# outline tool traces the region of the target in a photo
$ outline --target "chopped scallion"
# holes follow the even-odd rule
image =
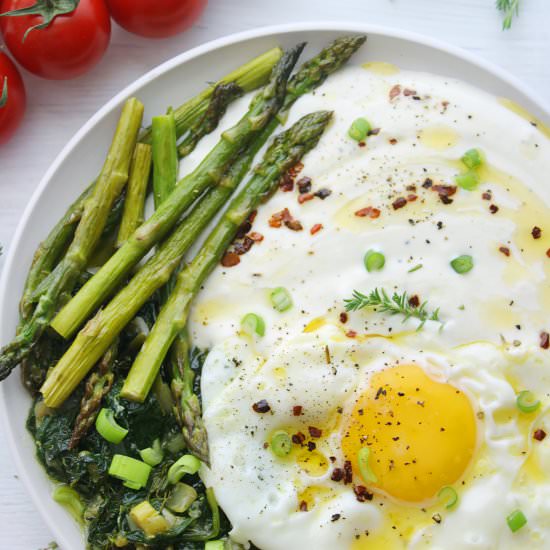
[[[372,128],[370,123],[364,118],[360,117],[355,120],[350,127],[348,131],[349,137],[356,141],[363,141],[369,134]]]
[[[168,471],[167,477],[169,484],[176,484],[186,474],[193,474],[197,473],[201,465],[201,461],[193,455],[188,454],[182,456],[172,465]]]
[[[483,163],[483,157],[481,152],[477,148],[472,148],[465,152],[461,159],[463,163],[467,168],[471,170],[480,167]]]
[[[517,509],[512,512],[507,516],[506,520],[508,525],[510,529],[514,533],[526,525],[527,519],[521,510]]]
[[[159,439],[156,439],[153,443],[152,447],[147,448],[139,451],[140,456],[144,462],[153,467],[157,465],[161,462],[163,458],[163,454],[161,446]]]
[[[469,272],[473,267],[473,260],[472,256],[468,255],[462,255],[453,259],[450,264],[454,271],[459,274],[464,274]]]
[[[453,487],[449,486],[445,486],[440,490],[438,494],[438,498],[444,502],[447,509],[454,507],[458,501],[458,495],[456,491]]]
[[[287,432],[283,430],[277,430],[272,436],[270,442],[271,449],[274,454],[279,457],[287,456],[290,452],[292,447],[292,442],[291,438]]]
[[[112,410],[107,408],[102,408],[96,420],[95,426],[97,431],[103,438],[112,443],[118,444],[125,438],[128,433],[128,430],[119,425],[114,418],[114,414]]]
[[[254,313],[248,313],[242,318],[241,323],[241,327],[244,332],[250,335],[256,334],[262,338],[265,334],[265,323],[262,317]]]
[[[385,264],[385,256],[380,252],[373,250],[369,250],[365,255],[364,259],[364,263],[366,268],[368,272],[377,271],[381,270]]]
[[[373,472],[370,467],[369,463],[370,451],[369,447],[364,447],[359,450],[357,457],[358,459],[358,464],[361,476],[366,483],[375,483],[378,481],[377,477]]]
[[[518,408],[521,412],[528,413],[532,413],[536,411],[540,406],[540,400],[536,399],[535,395],[530,390],[525,390],[520,392],[517,396],[516,403]]]
[[[166,501],[167,508],[176,513],[182,513],[186,511],[197,498],[197,492],[192,486],[179,482],[177,482]]]
[[[62,485],[55,488],[52,496],[55,501],[65,507],[74,519],[80,523],[83,522],[84,506],[77,491],[74,489],[66,485]]]
[[[152,468],[146,463],[124,455],[116,454],[113,457],[108,473],[112,476],[122,480],[125,486],[136,490],[146,486]]]
[[[455,175],[455,181],[457,185],[463,189],[470,191],[475,190],[480,182],[478,174],[472,171],[469,171],[462,174]]]
[[[407,273],[412,273],[417,271],[421,269],[423,266],[423,264],[418,264],[407,271],[409,272]]]
[[[225,546],[224,541],[222,540],[217,540],[213,541],[207,541],[205,544],[204,550],[224,550]]]
[[[283,287],[277,287],[271,292],[270,297],[272,305],[274,309],[280,312],[284,312],[291,308],[293,304],[291,294]]]

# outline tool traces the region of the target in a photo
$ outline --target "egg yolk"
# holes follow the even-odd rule
[[[462,477],[472,458],[476,445],[476,420],[470,401],[462,391],[451,385],[433,380],[420,367],[413,365],[403,365],[381,371],[373,375],[368,389],[357,401],[345,427],[342,443],[342,449],[346,460],[351,462],[354,474],[363,484],[378,488],[399,500],[410,502],[419,502],[435,497],[442,487],[453,484]],[[358,453],[366,445],[370,450],[368,464],[378,481],[368,483],[362,480],[358,460]]]

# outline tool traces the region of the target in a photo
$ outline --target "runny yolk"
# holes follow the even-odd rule
[[[354,474],[359,483],[379,488],[399,500],[410,502],[418,502],[435,497],[442,487],[453,484],[462,477],[472,458],[476,445],[476,420],[470,401],[463,392],[450,384],[438,382],[429,377],[422,368],[414,365],[403,365],[381,371],[373,375],[368,390],[360,396],[345,426],[342,447],[345,458],[351,462]],[[370,447],[369,466],[378,481],[367,483],[361,479],[357,455],[364,446]]]

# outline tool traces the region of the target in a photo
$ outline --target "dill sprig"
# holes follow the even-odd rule
[[[404,315],[403,323],[411,318],[415,318],[421,321],[418,330],[420,330],[428,320],[440,322],[439,315],[439,308],[431,312],[428,310],[426,301],[419,305],[415,306],[406,291],[401,294],[395,293],[390,297],[386,291],[382,288],[376,288],[366,295],[354,289],[352,298],[344,300],[346,311],[356,311],[365,308],[373,308],[375,311],[387,313],[391,315]]]
[[[520,0],[497,0],[496,3],[497,9],[504,13],[503,26],[504,30],[510,29],[512,22],[513,18],[519,14],[519,10]]]

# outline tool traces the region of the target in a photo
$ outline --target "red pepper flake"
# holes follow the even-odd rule
[[[403,197],[400,197],[393,201],[392,205],[395,211],[396,210],[402,208],[407,204],[407,200]]]
[[[349,338],[355,338],[357,336],[357,332],[353,330],[349,330],[344,334]]]
[[[334,468],[331,475],[331,480],[338,482],[342,481],[344,478],[344,470],[341,468]]]
[[[253,223],[257,215],[257,210],[253,210],[248,217],[248,221],[250,222],[251,225]]]
[[[259,242],[263,241],[264,237],[263,235],[257,232],[251,232],[248,236],[255,242]]]
[[[298,161],[293,167],[288,170],[289,175],[294,178],[300,173],[304,166],[302,162]]]
[[[374,128],[370,130],[368,134],[370,136],[375,136],[379,134],[381,130],[381,128]]]
[[[285,192],[289,192],[293,191],[294,187],[294,181],[290,174],[286,173],[288,174],[283,175],[279,182],[279,187],[281,191]]]
[[[353,472],[351,462],[347,459],[344,463],[344,484],[348,484],[352,482],[353,476]]]
[[[408,301],[409,305],[414,308],[418,307],[420,305],[420,301],[418,295],[414,295],[410,297]]]
[[[245,254],[247,252],[251,249],[255,241],[251,238],[249,236],[245,236],[243,240],[239,242],[234,245],[234,252],[239,255]]]
[[[263,447],[264,449],[268,449],[269,448],[269,444],[268,442],[264,442]]]
[[[311,235],[314,235],[323,229],[323,225],[319,223],[318,223],[316,224],[315,224],[311,227],[310,232]]]
[[[302,414],[303,407],[298,405],[297,406],[293,406],[293,416],[301,416]]]
[[[364,141],[359,141],[358,144],[359,147],[366,147],[366,142]]]
[[[293,443],[299,445],[303,445],[304,441],[305,441],[306,437],[302,432],[296,432],[298,433],[292,435],[292,439],[291,437]]]
[[[299,510],[302,512],[307,512],[308,510],[308,506],[306,501],[302,500],[299,504]]]
[[[388,140],[391,145],[396,145],[398,142],[398,140],[394,138],[391,138]]]
[[[490,213],[492,214],[496,214],[498,212],[499,208],[497,205],[493,204],[491,204],[489,208]]]
[[[292,230],[293,231],[300,231],[304,228],[303,227],[300,221],[293,219],[292,220],[288,220],[284,222],[286,227]]]
[[[549,349],[550,345],[550,336],[548,332],[544,331],[542,331],[539,336],[540,340],[539,339],[539,344],[542,349]]]
[[[341,312],[339,316],[339,319],[342,324],[345,324],[348,320],[348,314],[345,312]]]
[[[539,239],[541,236],[542,231],[538,226],[534,226],[531,232],[533,238],[535,239]]]
[[[316,448],[316,443],[311,441],[307,443],[308,450],[311,452],[315,450]]]
[[[359,485],[353,488],[356,498],[359,502],[371,501],[373,498],[373,493],[369,492],[365,486]]]
[[[550,258],[550,247],[548,250],[547,248],[546,255],[546,256]]]
[[[381,212],[379,209],[369,206],[364,208],[360,209],[355,212],[355,216],[360,217],[368,217],[372,219],[376,219],[380,216]]]
[[[310,436],[314,438],[320,438],[322,435],[322,430],[318,428],[311,426],[309,426],[308,429]]]
[[[292,216],[287,208],[283,209],[283,210],[272,215],[268,222],[271,227],[277,228],[281,227],[283,222],[294,220]]]
[[[433,180],[430,178],[426,178],[422,184],[422,187],[426,189],[427,189],[431,188],[433,184]]]
[[[543,429],[538,429],[534,431],[533,438],[539,442],[544,440],[547,434],[546,433]]]
[[[397,84],[398,85],[394,85],[390,90],[389,95],[390,102],[391,101],[401,94],[401,86]]]
[[[406,190],[412,192],[416,192],[417,188],[416,189],[416,185],[412,184],[406,186]]]
[[[441,103],[443,108],[442,113],[445,113],[449,105],[449,101],[442,101]]]
[[[250,230],[252,225],[247,219],[239,228],[235,237],[235,239],[240,239],[244,237]]]
[[[265,399],[262,399],[252,405],[252,409],[257,413],[266,413],[270,411],[271,409],[270,405],[268,403]]]
[[[322,188],[320,189],[314,193],[314,196],[319,198],[322,200],[324,200],[333,193],[332,192],[330,189],[324,188]]]
[[[302,177],[297,182],[297,184],[298,190],[300,194],[309,193],[311,190],[312,185],[312,181],[311,178],[307,177]]]
[[[417,92],[416,91],[411,89],[405,88],[403,91],[403,95],[406,96],[413,96],[417,94]]]
[[[305,194],[300,194],[298,197],[298,202],[299,204],[303,204],[303,203],[311,200],[314,198],[314,194],[312,193],[307,193]]]
[[[418,197],[414,194],[409,194],[406,199],[407,199],[408,202],[412,202],[416,201]]]
[[[510,256],[510,250],[508,247],[502,246],[497,249],[503,254],[508,257]]]
[[[238,254],[234,252],[230,251],[227,251],[223,256],[221,262],[222,266],[227,267],[232,267],[240,263],[240,259]]]
[[[482,199],[485,200],[491,200],[492,198],[492,193],[489,191],[487,191],[482,194]]]

